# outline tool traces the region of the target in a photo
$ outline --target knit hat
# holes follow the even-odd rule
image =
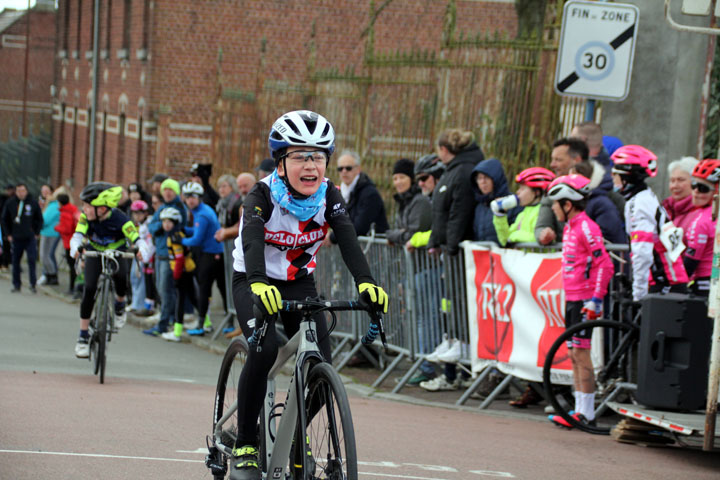
[[[414,177],[414,162],[408,159],[400,158],[395,164],[393,170],[393,175],[398,174],[403,174],[413,179]]]
[[[165,189],[169,189],[173,191],[178,195],[180,195],[180,188],[179,184],[176,180],[169,178],[168,178],[162,182],[161,187],[161,191]]]

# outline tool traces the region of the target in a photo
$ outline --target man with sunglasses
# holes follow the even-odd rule
[[[345,149],[339,157],[337,170],[341,181],[340,192],[347,206],[347,210],[358,236],[366,235],[371,231],[371,224],[375,224],[375,233],[385,233],[389,228],[384,203],[375,185],[366,173],[361,171],[359,154]],[[332,242],[337,243],[333,233],[330,237]]]
[[[626,198],[625,211],[626,232],[629,236],[633,279],[632,283],[633,301],[639,301],[649,293],[685,292],[688,278],[682,259],[681,253],[684,247],[682,241],[682,231],[673,226],[667,214],[655,195],[646,184],[646,179],[657,174],[657,156],[649,150],[639,145],[625,145],[614,152],[611,158],[615,162],[612,170],[614,186]]]

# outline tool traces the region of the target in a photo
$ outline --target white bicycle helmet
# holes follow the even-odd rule
[[[178,223],[182,222],[182,216],[179,210],[173,207],[167,207],[162,209],[159,216],[161,220],[169,219],[174,221]]]
[[[193,182],[188,182],[183,185],[181,190],[183,195],[187,196],[191,195],[195,195],[199,197],[203,195],[204,191],[203,187],[199,183]]]
[[[288,146],[304,146],[322,148],[328,152],[328,156],[332,155],[335,149],[333,127],[324,116],[308,110],[299,110],[286,113],[276,120],[273,124],[269,134],[268,144],[271,155],[277,163],[281,154]]]

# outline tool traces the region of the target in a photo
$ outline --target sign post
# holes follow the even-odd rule
[[[580,96],[621,102],[628,95],[634,54],[639,11],[635,5],[612,3],[571,0],[564,5],[562,29],[556,69],[555,91],[561,95]]]

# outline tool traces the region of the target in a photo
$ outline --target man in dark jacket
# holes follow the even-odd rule
[[[5,270],[11,265],[11,250],[9,242],[7,238],[7,234],[4,229],[0,219],[0,226],[2,226],[2,242],[3,248],[0,254],[0,270]],[[2,213],[6,202],[11,198],[15,197],[15,184],[8,184],[5,188],[5,192],[0,195],[0,216]]]
[[[12,292],[20,292],[21,288],[20,269],[20,263],[23,253],[27,252],[30,286],[31,292],[36,293],[36,282],[37,240],[43,225],[43,219],[41,210],[38,204],[29,194],[25,184],[19,183],[16,187],[16,196],[7,200],[2,213],[2,222],[3,230],[12,246],[12,267],[13,287]]]
[[[457,255],[461,241],[473,238],[474,193],[470,182],[471,172],[478,163],[484,159],[484,154],[478,145],[472,140],[465,144],[461,143],[456,143],[444,145],[441,139],[438,145],[438,155],[446,166],[446,170],[440,179],[433,193],[432,204],[432,231],[428,246],[434,254],[440,246],[450,255]]]
[[[370,178],[361,171],[360,158],[357,153],[350,151],[344,151],[338,159],[338,169],[341,181],[340,189],[346,204],[348,213],[352,221],[358,236],[367,235],[374,223],[376,233],[385,233],[389,228],[384,203],[376,187]]]
[[[212,173],[212,164],[204,164],[194,163],[190,169],[191,181],[202,185],[204,192],[202,199],[203,202],[214,210],[220,198],[219,194],[215,191],[209,181],[209,179]]]

